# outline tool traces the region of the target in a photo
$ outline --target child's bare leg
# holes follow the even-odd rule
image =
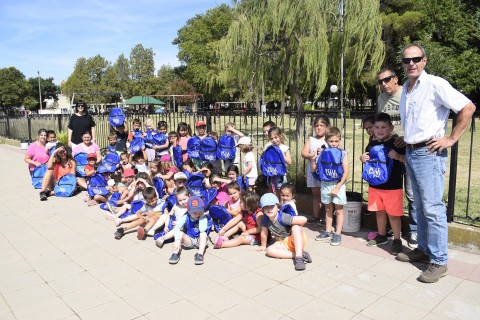
[[[156,223],[159,219],[161,217],[156,214],[151,214],[153,215],[149,215],[146,225],[144,227],[146,233],[148,234],[150,230],[154,231],[155,230],[151,228],[156,224]]]
[[[237,233],[239,231],[240,227],[239,228],[240,223],[243,223],[241,222],[231,228],[226,232],[225,231],[224,237],[229,238],[233,235]]]
[[[227,240],[222,243],[221,248],[227,248],[236,247],[242,245],[249,245],[250,243],[249,237],[241,235],[231,240]]]
[[[336,216],[336,222],[335,233],[337,234],[341,234],[343,226],[344,217],[343,210],[343,205],[339,205],[335,204]]]
[[[394,236],[394,239],[400,239],[401,225],[401,218],[400,216],[396,216],[388,215],[388,218],[390,222]]]
[[[205,251],[207,242],[207,236],[206,232],[201,232],[199,238],[198,244],[199,250],[198,248],[198,253],[203,255]]]
[[[379,210],[381,211],[376,211],[376,217],[378,232],[379,235],[386,236],[386,235],[387,215],[385,210]]]
[[[104,203],[108,201],[109,200],[105,197],[100,195],[95,195],[93,199],[98,202],[100,203]]]
[[[298,225],[294,225],[291,229],[291,235],[295,249],[295,256],[298,257],[302,257],[303,253],[303,234],[302,227]]]
[[[146,223],[145,219],[144,218],[140,218],[136,217],[136,219],[125,226],[123,227],[124,231],[126,231],[130,229],[132,229]]]
[[[287,249],[284,245],[274,244],[266,248],[266,255],[270,257],[284,259],[290,259],[295,258],[295,252],[292,252]]]
[[[155,231],[164,225],[166,225],[166,221],[164,220],[168,220],[168,216],[164,214],[162,214],[162,215],[158,217],[154,225],[150,228],[149,229],[148,235],[153,235]]]
[[[80,178],[82,177],[77,177],[77,182],[78,186],[79,186],[84,189],[87,189],[87,184],[85,180],[86,179]]]
[[[332,231],[333,217],[333,204],[331,203],[325,205],[326,217],[326,232],[330,232]]]
[[[44,175],[44,177],[42,183],[42,187],[39,192],[43,192],[48,189],[51,190],[53,190],[54,182],[54,174],[53,170],[47,170]]]

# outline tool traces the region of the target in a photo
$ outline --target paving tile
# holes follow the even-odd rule
[[[337,260],[328,260],[321,264],[317,267],[313,269],[314,272],[319,273],[325,276],[338,281],[345,281],[351,278],[360,272],[364,271],[364,269],[341,262]]]
[[[322,299],[317,299],[309,302],[297,309],[288,314],[289,318],[298,320],[325,319],[340,320],[347,319],[351,319],[355,314],[355,313],[344,308],[337,306],[326,301]]]
[[[313,296],[300,291],[294,288],[287,286],[283,284],[280,284],[265,292],[255,297],[256,301],[272,308],[284,314],[287,314],[298,308],[302,306],[313,299]],[[284,298],[288,296],[288,299]]]
[[[83,271],[78,273],[59,278],[48,282],[49,286],[59,295],[61,296],[75,292],[82,289],[98,285],[100,285],[100,282],[87,272]]]
[[[33,319],[38,320],[47,320],[58,319],[66,317],[74,314],[73,310],[59,298],[55,297],[39,304],[34,304],[29,307],[20,309],[14,312],[16,319],[22,320],[21,319],[29,320]]]
[[[131,293],[141,292],[147,288],[152,287],[158,284],[157,280],[148,277],[137,271],[133,271],[135,272],[128,273],[123,276],[110,281],[100,280],[102,284],[113,292],[118,296],[123,297]]]
[[[475,282],[480,283],[480,267],[476,267],[466,278],[468,280]]]
[[[0,315],[7,313],[11,313],[11,309],[4,299],[2,295],[0,295]]]
[[[21,273],[4,277],[4,276],[0,277],[0,293],[5,294],[14,291],[38,285],[45,282],[35,271],[31,271],[29,272]]]
[[[187,299],[204,310],[213,315],[217,315],[217,314],[241,303],[247,299],[247,298],[234,291],[222,286],[215,286],[217,287],[212,287],[199,294],[204,297],[209,297],[206,299],[196,299],[193,295]]]
[[[370,267],[383,260],[385,260],[379,256],[371,255],[367,257],[366,258],[365,253],[364,253],[356,251],[349,251],[337,258],[336,261],[340,261],[344,263],[354,265],[359,268],[366,269]]]
[[[136,310],[128,304],[125,300],[121,299],[116,299],[84,311],[80,312],[79,315],[82,319],[86,320],[93,319],[91,320],[104,319],[111,319],[122,320],[137,319],[137,317],[141,316],[140,312]]]
[[[394,261],[383,259],[382,260],[368,268],[369,271],[380,274],[385,276],[404,281],[413,276],[414,274],[418,276],[419,272],[418,268],[413,265],[408,263],[404,263],[394,260]]]
[[[72,261],[59,261],[61,262],[56,262],[46,266],[41,267],[36,269],[40,276],[47,281],[51,281],[59,278],[74,274],[79,273],[85,270],[76,263]]]
[[[165,271],[169,276],[162,277],[160,283],[173,291],[182,297],[189,297],[197,294],[217,285],[219,284],[215,282],[210,278],[205,276],[201,273],[203,268],[209,268],[205,265],[199,266],[197,272],[193,272],[180,266],[178,265],[168,265],[167,271]],[[180,260],[179,264],[184,263],[193,263],[193,258],[192,261],[184,261]]]
[[[293,261],[293,259],[279,259],[269,258],[271,262],[268,264],[258,268],[254,271],[257,273],[273,280],[280,282],[286,281],[294,277],[298,276],[301,272],[295,271]],[[306,269],[308,270],[310,266],[308,264]]]
[[[320,297],[325,300],[338,306],[343,307],[349,310],[357,313],[364,309],[368,306],[375,302],[380,296],[362,289],[346,284],[342,284],[327,292]]]
[[[33,270],[32,266],[23,259],[13,261],[9,261],[5,263],[0,264],[0,274],[4,277],[15,274],[28,272]],[[2,259],[3,257],[3,251],[2,253]]]
[[[224,286],[232,290],[237,292],[246,297],[252,298],[278,285],[278,281],[273,280],[255,273],[247,273],[234,278],[230,280],[223,283]]]
[[[344,283],[381,295],[384,295],[392,290],[402,282],[400,280],[394,279],[374,272],[368,271],[364,271],[357,274],[353,277],[345,281]]]
[[[165,307],[183,299],[178,295],[165,287],[161,285],[155,285],[155,286],[147,288],[143,291],[131,293],[123,297],[124,300],[128,302],[131,306],[143,314],[147,314],[153,311],[157,310],[161,310]]]
[[[132,267],[124,263],[114,263],[110,264],[104,265],[98,267],[92,268],[87,272],[100,282],[110,282],[114,280],[124,276],[125,274],[129,274],[137,271]]]
[[[464,320],[469,319],[478,319],[480,312],[480,306],[478,302],[478,297],[480,296],[480,292],[477,287],[477,289],[474,296],[465,297],[462,292],[458,295],[453,294],[448,296],[439,304],[431,311],[433,315],[447,319],[460,319]]]
[[[77,313],[94,307],[116,299],[119,297],[102,285],[98,284],[99,285],[90,286],[80,289],[72,293],[62,296],[61,298]]]
[[[367,307],[362,311],[361,310],[361,315],[374,319],[386,318],[391,319],[412,319],[410,320],[419,319],[423,319],[427,312],[419,308],[413,307],[404,303],[399,302],[386,297],[382,297],[371,305]]]
[[[385,296],[391,299],[402,302],[411,306],[423,309],[424,310],[430,310],[432,309],[445,298],[449,291],[435,289],[433,286],[426,285],[421,283],[417,284],[406,283],[402,283],[393,290],[387,293]]]
[[[15,311],[30,306],[41,303],[52,298],[57,296],[55,292],[45,283],[18,290],[5,294],[4,297],[11,309]]]
[[[153,311],[145,315],[146,318],[154,320],[163,319],[189,320],[194,319],[202,320],[213,316],[186,299],[183,299],[172,303],[159,310]],[[203,298],[196,297],[196,299],[201,299]]]
[[[313,272],[309,273],[302,273],[297,276],[286,281],[283,283],[286,285],[313,296],[318,297],[336,287],[341,284],[341,282],[317,272]]]
[[[267,306],[258,302],[255,300],[248,300],[229,309],[215,315],[218,319],[227,320],[262,319],[278,319],[282,317],[282,313],[281,313],[273,307]]]
[[[455,260],[451,260],[450,258],[448,265],[448,274],[452,276],[458,277],[463,279],[469,276],[477,267],[477,265],[472,264],[461,261]]]
[[[0,320],[16,320],[16,318],[13,313],[9,312],[1,314],[0,315]]]

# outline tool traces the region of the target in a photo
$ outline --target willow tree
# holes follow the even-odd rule
[[[236,2],[234,18],[228,33],[221,41],[219,47],[220,61],[223,71],[216,80],[225,81],[233,77],[237,79],[244,92],[252,91],[258,102],[259,94],[265,85],[269,91],[279,93],[279,98],[283,100],[288,92],[294,98],[297,108],[302,105],[303,97],[312,93],[319,98],[328,83],[338,83],[340,79],[340,58],[343,51],[345,70],[345,87],[347,91],[355,81],[364,81],[373,76],[373,72],[379,68],[383,60],[384,48],[381,38],[381,25],[378,0],[345,0],[345,15],[341,20],[338,0],[246,0]]]

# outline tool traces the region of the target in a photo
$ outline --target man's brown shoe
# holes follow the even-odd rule
[[[421,275],[417,278],[418,281],[426,283],[433,283],[438,281],[441,277],[445,276],[448,270],[447,266],[445,265],[440,265],[432,263],[430,263],[425,271],[423,271]]]
[[[396,260],[403,262],[416,262],[429,263],[430,261],[429,256],[424,253],[417,248],[413,250],[405,254],[406,253],[400,253],[396,256]]]

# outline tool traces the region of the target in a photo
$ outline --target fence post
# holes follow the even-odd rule
[[[450,172],[449,179],[448,199],[447,210],[447,221],[452,222],[453,220],[455,204],[456,182],[457,176],[457,172],[458,150],[458,140],[451,148]],[[457,114],[453,114],[452,128],[455,126],[457,118]]]
[[[210,132],[211,132],[212,124],[211,118],[210,116],[210,112],[207,112],[206,115],[206,120],[207,130],[205,131]]]
[[[60,113],[57,117],[58,121],[58,129],[59,127],[58,131],[62,131],[62,119],[63,115],[61,114]]]
[[[6,120],[6,133],[8,138],[11,138],[10,133],[10,125],[9,116],[7,113]]]
[[[29,142],[32,142],[32,134],[31,121],[31,117],[27,115],[27,122],[28,132],[28,136]]]

